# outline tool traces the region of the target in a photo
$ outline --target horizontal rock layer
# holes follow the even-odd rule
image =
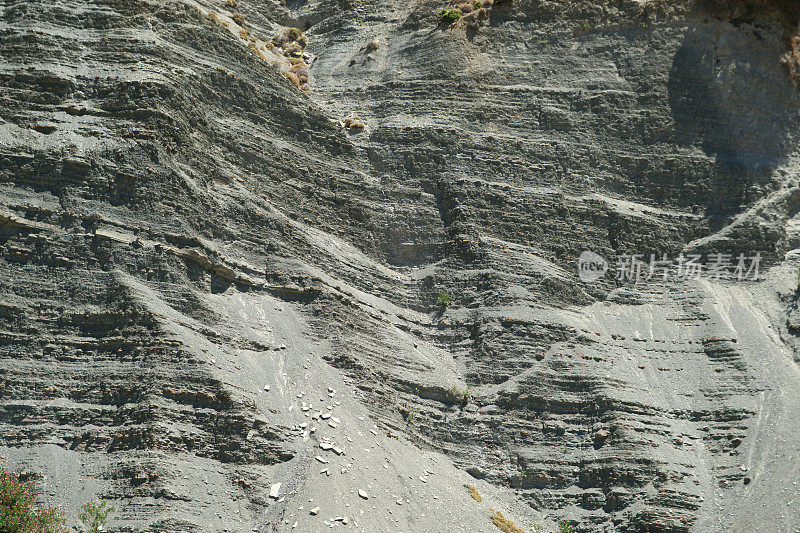
[[[783,62],[795,20],[778,9],[681,2],[515,0],[488,7],[487,18],[443,24],[437,15],[445,3],[268,2],[261,0],[182,2],[3,2],[0,139],[0,463],[41,474],[44,496],[73,510],[91,496],[114,501],[111,529],[119,531],[234,531],[319,530],[336,515],[368,531],[493,530],[488,509],[499,508],[524,528],[574,519],[577,531],[794,531],[800,523],[798,401],[796,286],[798,227],[797,139],[800,97]],[[575,261],[584,249],[601,254],[762,253],[762,281],[626,282],[609,275],[594,284],[579,281]],[[283,60],[265,45],[285,25],[305,30],[311,91],[301,93],[280,71]],[[357,113],[365,130],[344,129],[342,119]],[[316,411],[333,412],[343,427],[330,426]],[[479,485],[484,501],[471,498],[463,483]]]

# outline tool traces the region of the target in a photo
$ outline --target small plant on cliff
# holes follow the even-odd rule
[[[104,530],[109,514],[115,510],[113,506],[108,506],[106,501],[102,499],[99,503],[91,500],[81,507],[82,511],[78,514],[78,518],[83,525],[87,533],[98,533]]]
[[[470,386],[467,384],[466,389],[462,390],[455,386],[451,387],[446,394],[446,401],[451,404],[458,404],[465,405],[468,403],[471,396],[470,390]]]
[[[35,503],[37,492],[32,482],[23,481],[18,473],[10,471],[4,468],[0,468],[0,530],[4,533],[66,533],[65,520],[62,511],[58,508],[47,506],[40,506]]]
[[[452,386],[446,393],[446,397],[447,403],[453,404],[461,402],[461,391],[456,386]]]
[[[467,488],[470,495],[476,502],[481,502],[483,499],[476,487],[472,485],[463,485]]]
[[[574,521],[562,520],[558,522],[559,529],[557,533],[574,533]]]
[[[410,408],[407,415],[406,416],[406,423],[410,425],[411,424],[412,424],[417,414],[419,413],[420,409],[418,408]]]
[[[439,14],[441,22],[446,24],[450,24],[460,19],[462,15],[461,11],[457,9],[442,9]]]
[[[493,524],[504,533],[524,533],[523,529],[515,525],[515,523],[505,517],[500,511],[490,508],[491,513],[490,516]]]
[[[351,130],[356,131],[360,131],[364,129],[365,125],[358,115],[352,115],[345,118],[343,123],[345,127]]]
[[[304,48],[306,44],[306,38],[300,29],[295,27],[286,27],[277,35],[273,37],[272,42],[274,46],[285,48],[288,50],[294,44],[296,44],[298,49]]]
[[[438,297],[435,304],[439,307],[445,307],[445,308],[450,306],[452,302],[453,295],[444,289],[441,289]]]

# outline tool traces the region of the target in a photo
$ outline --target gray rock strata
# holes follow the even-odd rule
[[[43,497],[72,513],[91,497],[112,501],[111,532],[314,531],[345,527],[367,531],[499,531],[489,518],[494,509],[526,531],[572,519],[578,532],[800,531],[800,315],[796,288],[800,264],[799,93],[786,69],[787,21],[777,8],[722,10],[712,2],[620,0],[511,0],[447,25],[437,15],[446,2],[212,0],[3,0],[0,9],[0,465],[39,474]],[[575,261],[585,249],[609,258],[621,253],[763,253],[762,280],[616,281],[611,274],[593,284],[579,281]],[[272,50],[271,39],[288,25],[305,31],[304,66]],[[286,79],[292,74],[310,78],[304,92]]]

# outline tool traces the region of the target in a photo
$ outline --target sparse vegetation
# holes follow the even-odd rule
[[[295,74],[289,71],[290,72],[284,72],[285,77],[294,85],[298,88],[300,88],[300,84],[299,80]]]
[[[235,13],[233,17],[233,20],[237,25],[242,26],[245,24],[245,17],[240,13]]]
[[[32,482],[23,480],[20,475],[5,468],[0,468],[0,531],[4,533],[66,533],[65,519],[60,508],[36,504],[37,490]]]
[[[344,119],[343,123],[345,127],[351,130],[360,131],[364,129],[365,125],[358,115],[352,115]]]
[[[91,500],[81,507],[81,511],[78,515],[78,518],[88,533],[98,533],[104,530],[108,517],[116,508],[108,505],[104,499],[99,502]]]
[[[238,1],[236,0],[226,0],[226,6],[234,8],[238,5]]]
[[[451,24],[461,18],[462,14],[461,10],[455,9],[442,9],[439,14],[441,22],[447,24]]]
[[[442,24],[453,24],[461,19],[464,24],[470,27],[477,28],[483,20],[488,19],[488,10],[497,0],[481,0],[477,1],[471,0],[466,1],[462,0],[450,0],[450,7],[442,10],[438,13]]]
[[[799,88],[800,86],[800,26],[799,24],[795,31],[795,35],[791,36],[789,40],[789,49],[783,59],[783,63],[786,67],[792,79]]]
[[[464,485],[468,490],[470,495],[475,501],[480,502],[481,502],[483,498],[482,497],[475,486],[471,485]]]
[[[306,91],[308,87],[309,72],[308,67],[303,58],[291,57],[288,60],[290,64],[289,72],[294,75],[298,82],[298,87]]]
[[[286,57],[290,65],[289,70],[283,73],[289,81],[304,92],[308,92],[309,88],[308,84],[310,73],[304,59],[303,50],[306,44],[306,38],[299,28],[291,27],[286,27],[267,44],[267,49],[280,56]],[[281,68],[280,62],[277,68]]]
[[[296,45],[300,49],[305,48],[306,42],[306,37],[300,29],[295,27],[285,27],[281,32],[272,39],[274,46],[286,49],[290,48],[292,45]]]
[[[504,533],[525,533],[523,529],[517,526],[516,526],[514,522],[504,517],[502,513],[493,509],[489,509],[493,512],[489,515],[494,525]]]
[[[411,424],[412,424],[416,416],[420,411],[420,409],[418,408],[410,408],[407,413],[406,418],[406,423],[410,425]]]
[[[470,387],[468,384],[465,389],[462,390],[455,386],[453,386],[447,391],[446,396],[446,400],[448,403],[465,405],[468,403],[471,396],[470,391]]]
[[[558,522],[558,533],[574,533],[574,522],[566,520],[562,520]]]
[[[445,308],[450,306],[452,302],[453,295],[444,289],[441,289],[436,301],[436,305],[439,307],[445,307]]]
[[[218,15],[212,11],[211,10],[208,14],[208,18],[217,24],[226,28],[229,29],[230,26],[229,23],[224,21],[220,19]]]

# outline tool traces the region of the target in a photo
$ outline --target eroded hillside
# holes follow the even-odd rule
[[[329,0],[97,1],[2,1],[0,167],[0,464],[37,473],[47,500],[74,510],[92,496],[113,501],[112,531],[321,531],[330,527],[369,531],[499,531],[489,516],[497,510],[526,531],[555,530],[557,520],[575,520],[577,531],[800,531],[800,385],[797,296],[800,239],[798,161],[797,14],[791,2],[723,2],[516,0],[480,3]],[[584,249],[600,254],[762,253],[762,280],[617,281],[612,274],[592,284],[579,281],[575,262]]]

